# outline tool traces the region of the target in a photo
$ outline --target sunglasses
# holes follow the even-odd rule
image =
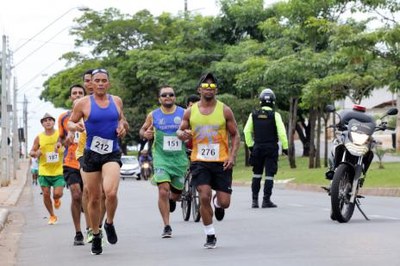
[[[98,73],[103,73],[108,75],[108,71],[104,69],[96,69],[92,71],[92,75],[94,75]]]
[[[217,88],[217,85],[214,83],[201,83],[200,86],[201,88],[206,89],[206,88],[215,89]]]
[[[169,97],[173,97],[176,95],[173,93],[164,93],[159,96],[163,98]]]

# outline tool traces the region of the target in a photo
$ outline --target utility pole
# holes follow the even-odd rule
[[[186,20],[188,17],[188,5],[187,0],[184,0],[184,16]]]
[[[24,137],[25,143],[24,141],[25,151],[25,155],[27,158],[28,154],[28,125],[27,112],[28,102],[25,94],[24,93],[23,111],[23,121],[24,133]]]
[[[13,178],[17,180],[17,170],[19,166],[19,158],[20,146],[18,138],[18,133],[17,104],[17,80],[15,76],[14,78],[13,93],[13,122],[12,120],[13,126],[13,131],[12,129],[13,135],[12,145],[13,153]]]
[[[7,124],[8,120],[7,101],[7,62],[6,57],[7,59],[6,51],[7,39],[4,34],[2,37],[2,65],[1,88],[1,126],[2,132],[1,130],[2,135],[1,140],[1,173],[0,186],[7,186],[9,183],[8,167],[7,163],[8,147],[8,131]]]

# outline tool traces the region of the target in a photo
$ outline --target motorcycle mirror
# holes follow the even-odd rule
[[[326,112],[330,113],[335,112],[335,107],[332,105],[326,105],[325,108],[325,112]]]
[[[387,112],[386,114],[389,115],[397,115],[398,113],[398,109],[396,108],[390,108]]]

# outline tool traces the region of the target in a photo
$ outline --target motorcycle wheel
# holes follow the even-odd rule
[[[183,219],[184,221],[188,221],[190,217],[191,209],[191,198],[190,183],[189,185],[190,179],[186,177],[184,183],[184,187],[181,196],[181,204]]]
[[[200,201],[197,189],[193,186],[191,186],[192,202],[192,215],[194,222],[199,222],[201,217],[199,209],[200,207]]]
[[[332,214],[335,219],[340,223],[344,223],[348,222],[351,218],[354,212],[355,204],[350,202],[352,187],[352,182],[353,178],[351,169],[348,165],[342,164],[338,166],[335,172],[331,186],[331,202]]]

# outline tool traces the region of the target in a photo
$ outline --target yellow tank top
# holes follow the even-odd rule
[[[83,155],[84,149],[86,145],[86,141],[87,137],[86,131],[82,132],[81,131],[79,138],[78,146],[75,153],[77,161],[80,157],[84,156]]]
[[[63,147],[57,150],[59,151],[55,153],[55,148],[59,137],[59,133],[56,129],[52,135],[46,135],[44,132],[39,134],[39,145],[41,153],[39,160],[39,175],[44,176],[56,176],[63,175],[63,154],[64,150]]]
[[[87,136],[86,131],[79,133],[79,139],[78,146],[76,150],[75,155],[77,160],[81,157],[83,156],[84,149],[86,145]],[[83,122],[83,118],[81,121]]]
[[[191,161],[218,162],[223,162],[227,160],[229,152],[228,141],[228,136],[226,126],[226,121],[223,112],[224,103],[218,101],[212,113],[205,115],[201,114],[196,102],[191,108],[190,123],[193,134],[193,146],[191,156]]]

